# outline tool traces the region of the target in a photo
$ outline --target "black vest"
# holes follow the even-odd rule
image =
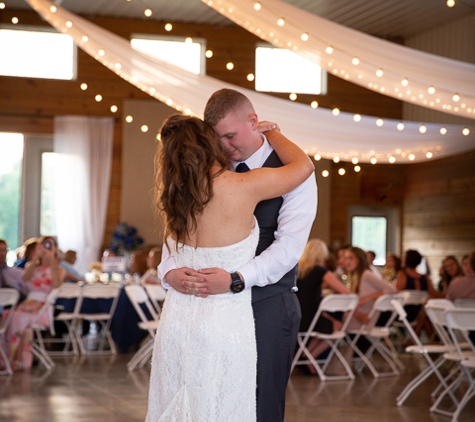
[[[283,197],[278,197],[273,199],[262,201],[257,205],[254,213],[258,222],[260,232],[256,255],[260,254],[272,244],[275,239],[274,234],[278,226],[277,221],[283,201]],[[263,287],[254,286],[252,290],[252,301],[256,302],[290,290],[296,285],[296,280],[297,266],[295,266],[276,283]],[[283,165],[274,150],[266,160],[262,167],[268,167],[275,168]]]

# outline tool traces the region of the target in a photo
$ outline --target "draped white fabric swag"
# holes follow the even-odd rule
[[[377,158],[379,163],[387,163],[390,157],[396,158],[396,163],[407,163],[412,153],[412,162],[426,160],[425,156],[429,151],[436,158],[452,155],[473,149],[475,137],[475,126],[469,126],[470,136],[463,136],[461,125],[444,125],[447,131],[445,135],[440,134],[441,124],[424,123],[425,133],[420,133],[420,123],[404,122],[404,130],[400,131],[396,128],[400,121],[385,119],[382,126],[376,126],[376,117],[362,116],[360,122],[355,122],[352,114],[344,113],[334,116],[329,109],[313,109],[309,106],[284,100],[231,85],[207,76],[196,75],[132,49],[129,41],[99,27],[45,0],[26,0],[43,18],[59,31],[70,35],[80,48],[102,63],[115,73],[160,101],[181,112],[201,116],[207,100],[213,92],[224,87],[234,88],[242,92],[250,98],[260,119],[276,121],[284,133],[312,155],[318,153],[327,158],[337,156],[343,161],[349,161],[354,156],[361,162],[368,162],[373,158]]]

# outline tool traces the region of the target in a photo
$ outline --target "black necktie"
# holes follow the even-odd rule
[[[239,164],[238,165],[235,170],[235,172],[240,173],[244,173],[250,170],[246,163],[243,162]]]

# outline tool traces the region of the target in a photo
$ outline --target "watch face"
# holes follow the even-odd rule
[[[239,275],[236,273],[232,273],[231,276],[231,280],[232,280],[231,284],[230,289],[233,293],[237,293],[241,292],[244,288],[244,283],[241,279]]]
[[[240,280],[241,281],[233,282],[233,284],[231,286],[231,290],[235,293],[241,292],[244,288],[244,283]]]

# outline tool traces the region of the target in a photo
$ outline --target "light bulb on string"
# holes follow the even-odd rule
[[[435,87],[431,86],[428,88],[428,93],[430,94],[434,94],[436,92]]]
[[[170,23],[166,23],[164,27],[164,29],[168,32],[170,32],[173,28],[172,24]]]
[[[327,46],[325,50],[328,55],[329,53],[329,55],[333,53],[334,50],[332,46]]]
[[[329,176],[329,171],[327,170],[323,170],[322,172],[322,176],[325,178]]]
[[[422,134],[426,133],[427,131],[427,127],[425,125],[421,125],[419,128],[419,132]]]
[[[332,109],[332,113],[334,116],[338,116],[340,113],[340,112],[339,108],[336,108],[336,107]]]
[[[304,41],[308,41],[309,39],[309,34],[306,32],[301,35],[301,40]]]
[[[338,174],[342,176],[346,173],[346,170],[344,168],[340,168],[338,171]]]
[[[261,5],[259,2],[255,2],[253,6],[254,10],[259,11],[260,11],[262,6]]]
[[[361,120],[361,116],[360,114],[356,114],[353,116],[353,120],[356,122],[360,122]]]
[[[312,101],[311,104],[310,104],[313,109],[317,109],[319,105],[317,101]]]
[[[379,68],[376,72],[376,76],[378,77],[382,77],[384,74],[384,73],[383,69]]]
[[[360,172],[361,171],[361,167],[358,165],[357,164],[354,168],[355,173],[356,172]]]
[[[352,64],[356,66],[359,65],[360,61],[358,57],[354,57],[352,60]]]

